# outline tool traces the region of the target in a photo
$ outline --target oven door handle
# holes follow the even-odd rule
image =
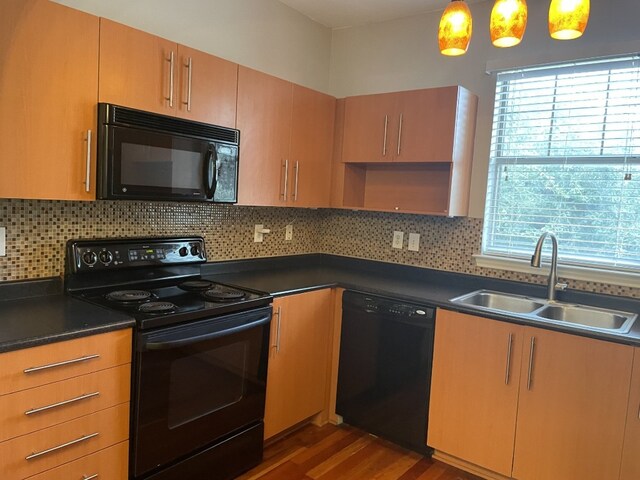
[[[158,350],[165,350],[177,348],[234,334],[269,323],[271,319],[271,314],[269,313],[249,322],[219,330],[200,333],[190,334],[188,328],[183,332],[176,332],[170,336],[174,338],[162,341],[147,341],[143,339],[141,347],[141,351]]]

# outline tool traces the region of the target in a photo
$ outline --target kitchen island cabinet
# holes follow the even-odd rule
[[[2,13],[0,17],[2,72],[0,76],[0,97],[3,103],[0,112],[0,198],[56,199],[65,200],[95,200],[95,168],[98,72],[99,18],[46,0],[8,0],[2,2]]]
[[[538,328],[517,326],[473,316],[439,310],[432,391],[431,427],[436,426],[428,441],[437,451],[435,457],[490,478],[515,478],[519,480],[558,478],[565,480],[597,480],[618,478],[627,410],[633,351],[632,347]],[[492,331],[499,328],[514,331],[510,358],[497,343],[492,344]],[[517,379],[517,372],[509,379],[504,369],[520,365],[519,385],[507,400],[504,392],[509,382]],[[443,421],[450,421],[460,428],[446,432]],[[497,398],[497,405],[487,405],[486,398]],[[502,384],[497,381],[497,370],[501,370]],[[486,347],[488,351],[482,356],[475,353]],[[458,368],[458,376],[454,377],[449,371]],[[498,356],[503,359],[502,368],[498,362]],[[508,468],[511,457],[514,465]]]
[[[274,315],[272,322],[265,413],[265,439],[270,438],[312,417],[325,409],[327,390],[327,379],[329,372],[330,335],[333,318],[333,294],[331,288],[276,298],[273,305]]]

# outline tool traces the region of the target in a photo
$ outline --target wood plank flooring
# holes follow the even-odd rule
[[[351,427],[327,425],[320,427],[308,425],[301,429],[279,440],[265,448],[263,463],[237,479],[240,480],[480,480],[479,478],[439,462],[410,451]]]

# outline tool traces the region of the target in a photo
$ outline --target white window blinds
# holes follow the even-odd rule
[[[640,62],[636,56],[558,66],[517,70],[498,74],[497,80],[483,243],[483,254],[529,258],[542,231],[552,231],[559,237],[559,256],[562,263],[640,271]]]

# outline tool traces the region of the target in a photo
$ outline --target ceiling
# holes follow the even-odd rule
[[[310,0],[280,0],[280,1],[315,21],[329,28],[341,28],[348,27],[400,18],[427,12],[445,9],[450,0]],[[467,0],[467,3],[477,3],[484,0]]]

